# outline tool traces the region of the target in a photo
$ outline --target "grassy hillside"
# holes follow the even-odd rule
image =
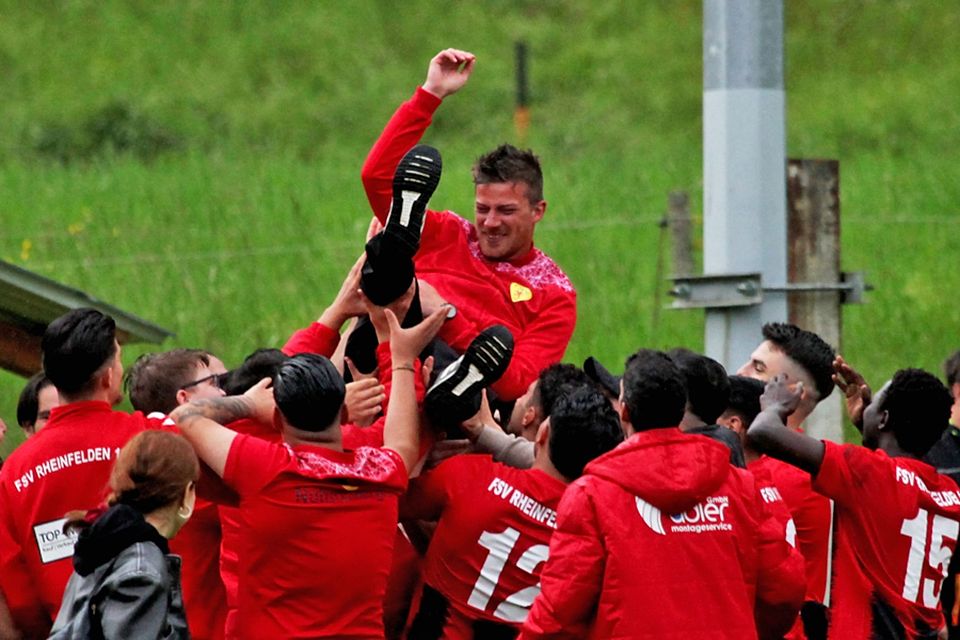
[[[697,212],[701,197],[701,3],[685,0],[434,3],[357,0],[353,2],[2,2],[0,9],[0,257],[87,291],[178,332],[167,344],[209,347],[231,365],[256,346],[275,345],[322,310],[361,247],[368,211],[357,174],[365,153],[394,108],[421,82],[430,56],[447,45],[470,49],[480,58],[471,84],[442,107],[426,140],[444,152],[445,174],[433,204],[469,214],[473,200],[468,167],[475,156],[503,140],[518,142],[513,126],[513,42],[527,40],[531,54],[532,125],[526,142],[541,155],[546,169],[547,218],[537,231],[537,242],[564,266],[578,287],[581,315],[567,358],[575,362],[592,353],[615,368],[636,347],[702,346],[702,314],[664,311],[654,323],[655,266],[661,246],[657,224],[671,189],[688,189]],[[867,305],[845,308],[844,351],[877,384],[899,366],[916,365],[935,370],[958,342],[960,311],[945,294],[960,285],[952,260],[957,255],[960,189],[959,37],[960,5],[913,0],[814,0],[787,4],[788,153],[796,157],[835,157],[841,161],[843,267],[867,271],[876,288]],[[0,415],[11,425],[21,379],[0,373]],[[19,434],[15,427],[0,452],[7,452]],[[127,350],[128,364],[142,348]]]

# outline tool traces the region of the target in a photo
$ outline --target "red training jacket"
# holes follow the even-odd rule
[[[795,620],[804,594],[803,559],[784,539],[783,531],[765,507],[750,473],[729,465],[729,451],[724,445],[700,436],[684,434],[677,429],[658,429],[635,434],[620,446],[590,463],[582,477],[571,484],[560,503],[556,531],[551,539],[549,557],[541,575],[542,589],[525,624],[520,638],[723,638],[742,640],[758,637],[754,615],[768,622],[770,635],[783,634]]]

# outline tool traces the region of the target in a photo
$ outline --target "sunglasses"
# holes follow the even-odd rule
[[[208,382],[213,386],[217,388],[221,388],[221,383],[219,374],[212,374],[210,375],[186,384],[178,388],[181,390],[185,390],[203,383]]]

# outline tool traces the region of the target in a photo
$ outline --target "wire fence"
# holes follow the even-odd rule
[[[233,260],[269,256],[311,254],[325,250],[350,250],[361,246],[355,238],[332,239],[327,235],[322,243],[302,243],[256,246],[239,249],[222,249],[203,251],[182,251],[159,253],[146,251],[121,255],[94,256],[79,258],[71,257],[24,261],[25,265],[42,270],[69,264],[87,267],[194,262],[214,260]],[[617,215],[598,219],[548,221],[537,229],[543,235],[594,229],[628,227],[647,224],[664,226],[668,220],[664,214]],[[844,217],[840,223],[845,225],[960,225],[960,212],[950,214],[921,216],[913,215],[888,215],[876,216],[856,215]],[[85,239],[122,238],[126,241],[140,237],[155,237],[155,230],[149,229],[123,230],[121,234],[109,228],[90,226],[79,232]],[[71,240],[67,231],[47,231],[36,234],[26,234],[1,231],[0,240],[28,240],[34,244],[38,242]],[[177,235],[181,237],[186,234],[211,233],[210,226],[184,227],[178,224]],[[702,224],[702,215],[690,215],[686,220],[698,225]]]

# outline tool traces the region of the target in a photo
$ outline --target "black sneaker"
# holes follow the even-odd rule
[[[454,427],[476,414],[480,407],[482,389],[499,379],[507,369],[513,352],[514,344],[511,332],[504,325],[494,325],[484,330],[472,341],[463,355],[443,370],[427,392],[425,400],[425,410],[433,423],[441,427]]]
[[[399,241],[413,256],[419,248],[420,236],[425,220],[426,205],[438,185],[442,169],[442,160],[439,151],[427,145],[420,144],[415,146],[401,159],[393,178],[393,197],[383,234],[387,238],[393,238]]]

